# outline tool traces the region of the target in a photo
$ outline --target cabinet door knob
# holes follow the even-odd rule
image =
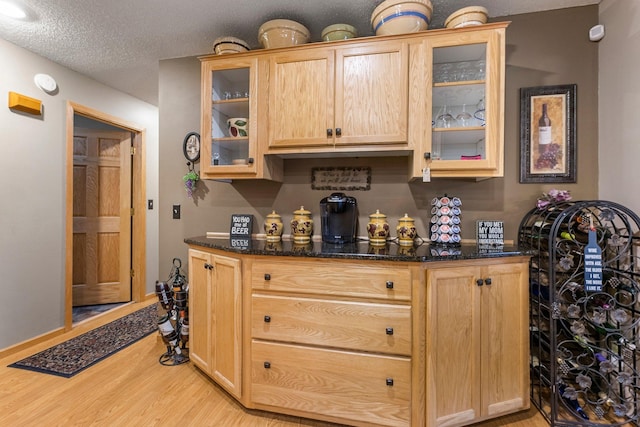
[[[490,278],[488,278],[484,280],[484,283],[487,285],[491,285],[492,283],[492,279]]]
[[[211,270],[213,269],[213,265],[209,264],[210,263],[205,263],[204,266],[205,269]]]
[[[265,273],[264,278],[265,281],[270,281],[271,279],[271,277],[269,273]]]
[[[336,128],[336,136],[339,137],[340,137],[342,132],[341,129],[342,128]]]
[[[269,315],[265,315],[264,317],[264,321],[265,323],[269,323],[271,321],[271,317]]]
[[[252,157],[250,157],[247,159],[248,163],[249,164],[253,164],[254,162],[254,158]]]
[[[431,158],[431,154],[430,152],[426,152],[424,153],[424,157],[426,160],[430,160]]]
[[[394,282],[392,281],[387,281],[386,284],[386,288],[389,289],[393,289],[394,287]]]
[[[327,128],[327,137],[330,138],[333,136],[333,130],[329,128],[328,130]]]
[[[391,327],[387,327],[386,330],[385,329],[387,335],[393,335],[394,333],[394,329]]]
[[[477,279],[476,282],[477,286],[482,286],[484,282],[484,280],[482,279]]]
[[[392,386],[394,385],[394,381],[393,378],[386,378],[386,385],[388,386]]]
[[[266,361],[264,363],[264,368],[266,369],[270,369],[271,365],[270,362]]]

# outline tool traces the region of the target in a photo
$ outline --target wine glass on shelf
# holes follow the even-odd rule
[[[459,126],[463,127],[467,127],[472,126],[472,123],[473,117],[470,113],[466,111],[466,104],[463,104],[462,109],[462,111],[457,114],[456,119],[457,122]]]
[[[447,110],[447,105],[444,105],[440,110],[435,122],[435,128],[447,128],[456,127],[457,123],[456,119]]]

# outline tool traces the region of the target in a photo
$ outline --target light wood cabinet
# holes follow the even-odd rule
[[[426,273],[426,318],[427,328],[426,351],[426,410],[427,426],[461,426],[524,409],[529,407],[528,350],[528,259],[509,258],[453,268],[441,267],[429,268]]]
[[[505,72],[505,39],[506,23],[465,30],[434,32],[432,36],[424,38],[422,50],[411,58],[426,71],[411,76],[428,92],[423,96],[417,95],[412,99],[411,111],[416,111],[410,116],[417,135],[422,135],[414,153],[412,177],[422,177],[425,168],[429,168],[431,177],[495,177],[504,175],[504,96]]]
[[[522,256],[429,262],[401,262],[253,255],[189,246],[189,272],[190,356],[194,364],[248,408],[357,426],[408,426],[417,427],[464,426],[529,408],[528,257]]]
[[[373,266],[371,276],[365,272],[371,263],[341,262],[326,260],[300,260],[285,262],[268,259],[253,260],[251,289],[251,401],[258,409],[283,411],[296,415],[358,425],[411,426],[412,366],[411,362],[412,344],[411,273],[409,267],[400,265]]]
[[[261,123],[260,105],[266,103],[266,82],[259,83],[260,66],[265,66],[257,57],[229,55],[222,58],[214,56],[201,58],[201,77],[202,99],[200,174],[202,178],[229,178],[234,179],[261,178],[282,181],[282,160],[274,157],[265,157],[261,148],[261,130],[267,126]],[[246,123],[246,132],[233,137],[229,130],[227,121],[234,118],[239,119]]]
[[[238,399],[242,398],[242,311],[241,260],[198,250],[189,249],[189,284],[190,360],[226,390]]]
[[[408,176],[409,180],[443,177],[498,177],[504,175],[504,120],[505,34],[508,23],[494,23],[464,28],[431,30],[417,33],[345,40],[218,56],[212,55],[202,57],[202,139],[201,174],[203,178],[259,178],[282,181],[282,159],[302,155],[314,157],[381,155],[406,156],[408,160]],[[227,133],[226,120],[231,117],[248,117],[248,137],[232,138]]]
[[[331,148],[350,145],[380,145],[407,144],[408,44],[405,40],[366,41],[341,47],[323,47],[283,51],[269,56],[269,130],[268,153],[290,152],[285,148],[324,147]]]

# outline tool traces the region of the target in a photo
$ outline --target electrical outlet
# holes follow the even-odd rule
[[[173,219],[180,219],[180,213],[181,209],[180,205],[173,205],[172,211],[173,215]]]
[[[152,199],[149,199],[148,202],[148,210],[153,210],[154,203]]]

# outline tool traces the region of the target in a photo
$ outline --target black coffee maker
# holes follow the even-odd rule
[[[356,239],[357,221],[358,217],[357,202],[354,197],[347,196],[342,193],[333,193],[329,196],[324,198],[320,201],[322,241],[328,243],[341,244],[354,242]]]

